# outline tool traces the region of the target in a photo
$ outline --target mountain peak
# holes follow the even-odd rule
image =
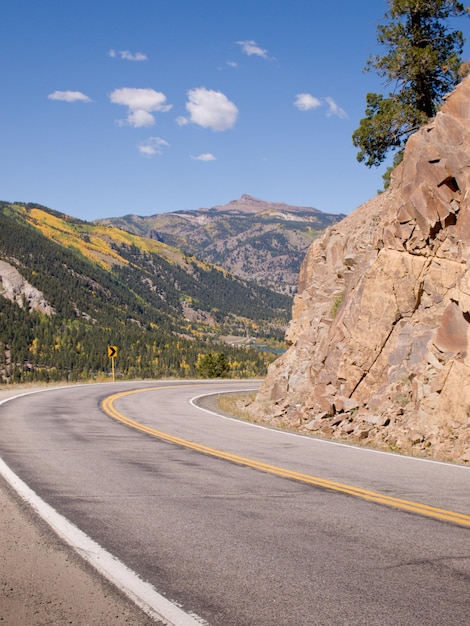
[[[271,202],[256,198],[248,194],[242,194],[242,196],[238,199],[231,201],[225,205],[218,205],[214,208],[219,211],[226,211],[246,213],[258,213],[270,210],[286,211],[289,212],[294,213],[298,212],[321,213],[317,208],[293,205],[280,202]]]

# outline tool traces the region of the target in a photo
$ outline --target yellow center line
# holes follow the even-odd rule
[[[129,418],[118,411],[114,406],[114,402],[121,398],[132,394],[171,388],[176,386],[170,386],[139,389],[117,393],[107,397],[102,404],[103,409],[109,416],[126,425],[151,436],[170,443],[179,445],[204,454],[285,478],[351,495],[373,502],[420,514],[440,520],[453,522],[461,525],[470,527],[470,515],[455,512],[407,500],[386,495],[334,481],[301,473],[219,450],[159,431]]]

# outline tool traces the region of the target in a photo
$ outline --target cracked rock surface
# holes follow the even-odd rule
[[[370,442],[379,447],[470,464],[470,270],[470,78],[466,79],[452,92],[433,121],[409,138],[402,163],[395,171],[389,189],[358,208],[311,245],[301,268],[291,322],[285,337],[290,349],[270,367],[266,380],[250,410],[253,417],[344,440]]]

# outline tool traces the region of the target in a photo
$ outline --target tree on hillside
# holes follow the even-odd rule
[[[377,27],[377,41],[388,50],[384,56],[370,56],[365,71],[375,70],[393,88],[386,98],[383,94],[368,93],[366,97],[366,115],[361,121],[359,127],[353,134],[353,145],[360,149],[356,158],[370,167],[381,165],[389,151],[395,153],[394,166],[401,161],[405,143],[409,135],[435,115],[445,95],[456,86],[460,78],[461,55],[464,41],[461,31],[450,28],[447,20],[470,12],[462,3],[455,0],[388,0],[389,8],[384,17],[385,22]],[[386,187],[391,170],[384,175]]]
[[[228,363],[224,353],[209,352],[208,354],[202,355],[197,364],[197,369],[198,375],[204,378],[219,378],[227,376],[230,369],[229,363]]]

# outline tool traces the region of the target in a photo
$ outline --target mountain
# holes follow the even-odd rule
[[[269,369],[268,377],[250,410],[255,418],[262,416],[273,423],[303,424],[301,430],[356,443],[368,443],[380,448],[470,464],[470,80],[466,79],[448,96],[434,120],[409,138],[401,165],[394,171],[390,188],[356,210],[312,244],[303,262],[291,320],[286,338],[290,348]]]
[[[290,298],[240,279],[220,268],[187,255],[164,243],[135,235],[113,227],[88,223],[38,205],[0,202],[0,380],[47,380],[88,378],[109,370],[107,345],[119,346],[118,370],[121,376],[195,376],[202,355],[215,351],[223,353],[230,363],[232,376],[261,375],[271,357],[259,350],[229,346],[226,338],[233,336],[232,342],[250,343],[250,337],[259,342],[271,342],[282,339],[291,303]]]
[[[240,199],[232,201],[225,205],[202,209],[159,214],[146,217],[134,215],[98,220],[97,223],[106,224],[177,247],[187,253],[224,268],[242,279],[252,281],[281,293],[293,295],[301,263],[307,249],[314,239],[327,227],[341,220],[345,216],[323,213],[317,209],[263,201],[243,194]]]

